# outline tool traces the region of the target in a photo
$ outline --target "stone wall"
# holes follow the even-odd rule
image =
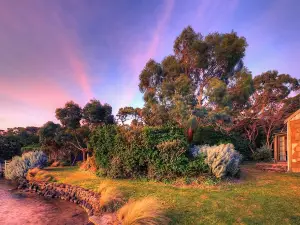
[[[69,201],[79,205],[84,208],[87,212],[89,216],[96,215],[100,215],[101,213],[100,209],[99,204],[100,195],[92,191],[79,187],[66,184],[55,183],[39,182],[29,182],[26,180],[20,180],[18,189],[27,189],[35,192],[43,196],[50,198],[57,198]]]

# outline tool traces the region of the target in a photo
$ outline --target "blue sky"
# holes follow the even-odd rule
[[[142,96],[138,88],[138,76],[148,59],[153,58],[158,61],[172,53],[173,43],[184,27],[191,25],[196,31],[205,35],[211,32],[229,32],[233,30],[246,38],[249,45],[246,52],[245,65],[256,75],[271,69],[300,78],[298,71],[298,60],[300,56],[300,18],[300,1],[294,0],[199,0],[195,1],[159,0],[113,1],[91,0],[22,0],[1,0],[0,8],[0,128],[4,129],[8,127],[34,125],[39,126],[50,120],[55,120],[54,111],[68,100],[73,100],[83,106],[89,99],[94,98],[112,105],[115,114],[122,106],[143,106]]]

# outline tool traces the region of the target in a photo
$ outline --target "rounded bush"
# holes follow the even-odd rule
[[[223,178],[227,176],[235,176],[239,174],[240,168],[240,164],[242,160],[242,157],[240,153],[235,150],[233,144],[220,144],[222,145],[208,147],[207,145],[199,147],[201,153],[205,155],[206,155],[206,160],[205,160],[209,167],[213,175],[217,177],[218,178]]]
[[[30,168],[36,168],[34,167],[41,168],[45,168],[43,167],[47,166],[48,159],[46,154],[44,152],[40,151],[33,151],[31,152],[23,153],[22,158],[28,166]]]
[[[263,146],[262,147],[257,149],[256,152],[254,152],[252,156],[255,161],[259,161],[270,162],[272,159],[272,150],[270,149],[265,145]]]
[[[19,156],[15,156],[12,160],[8,165],[5,171],[5,177],[8,179],[15,180],[21,177],[25,177],[27,172],[29,168],[27,163]]]

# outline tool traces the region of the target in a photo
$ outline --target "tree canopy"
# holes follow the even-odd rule
[[[86,104],[82,111],[82,118],[85,120],[83,121],[89,125],[94,125],[109,124],[113,124],[114,122],[114,118],[112,114],[112,107],[108,104],[104,104],[102,105],[99,100],[93,99]]]
[[[174,43],[174,54],[165,57],[160,64],[151,58],[146,64],[139,76],[140,80],[139,86],[140,90],[144,95],[146,114],[160,114],[164,122],[171,121],[182,124],[187,120],[195,108],[199,109],[202,107],[211,107],[216,111],[231,111],[235,108],[242,108],[246,103],[253,90],[252,74],[243,66],[242,60],[245,54],[247,43],[244,37],[240,37],[234,32],[221,34],[219,33],[212,33],[204,37],[201,33],[197,33],[190,27],[186,27],[176,39]]]

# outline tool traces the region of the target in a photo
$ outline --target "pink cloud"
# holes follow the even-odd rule
[[[65,47],[64,50],[68,59],[69,59],[70,66],[72,70],[74,77],[74,78],[76,81],[80,86],[85,95],[85,97],[87,100],[92,98],[94,97],[92,92],[90,83],[90,79],[86,72],[85,66],[85,62],[83,61],[81,57],[79,57],[77,53],[76,55],[72,49],[73,48],[69,48]]]
[[[45,72],[50,73],[52,77],[61,78],[73,83],[80,87],[86,98],[90,98],[92,95],[91,86],[89,80],[89,76],[86,69],[86,63],[81,54],[81,50],[76,31],[76,24],[72,21],[72,17],[65,15],[57,4],[36,1],[29,5],[27,1],[15,2],[5,1],[0,3],[0,25],[5,25],[8,39],[12,37],[13,40],[5,40],[11,43],[11,48],[18,48],[17,50],[11,49],[14,53],[14,62],[16,68],[20,65],[23,73],[32,73],[33,64],[38,63],[39,71],[31,75],[38,76],[44,76]],[[24,46],[28,40],[32,46],[31,48]],[[21,59],[21,54],[16,55],[21,52],[25,59]],[[30,35],[30,40],[26,37]],[[63,23],[62,21],[68,21]]]
[[[7,79],[2,76],[0,78],[0,100],[1,104],[0,113],[0,129],[5,129],[9,127],[34,125],[35,126],[40,126],[49,120],[53,120],[56,121],[55,116],[55,109],[63,105],[67,101],[71,99],[71,96],[64,89],[48,78],[39,79],[31,78],[20,78],[16,80]]]
[[[57,84],[57,83],[46,77],[42,79],[37,79],[33,77],[31,78],[20,78],[17,80],[13,80],[2,77],[0,77],[0,95],[4,96],[15,101],[18,101],[31,107],[36,107],[44,109],[53,109],[53,108],[61,105],[71,98],[68,92]]]
[[[0,125],[1,129],[13,126],[30,125],[41,125],[50,119],[54,119],[55,108],[62,106],[68,100],[78,101],[81,103],[88,101],[93,95],[89,76],[87,72],[87,64],[82,56],[81,47],[79,43],[79,38],[76,32],[76,25],[69,15],[65,15],[59,5],[51,2],[39,1],[0,1],[0,24],[1,28],[0,37],[0,64],[1,68],[0,75],[0,96],[4,99],[0,99],[1,106],[5,106],[0,109]]]

